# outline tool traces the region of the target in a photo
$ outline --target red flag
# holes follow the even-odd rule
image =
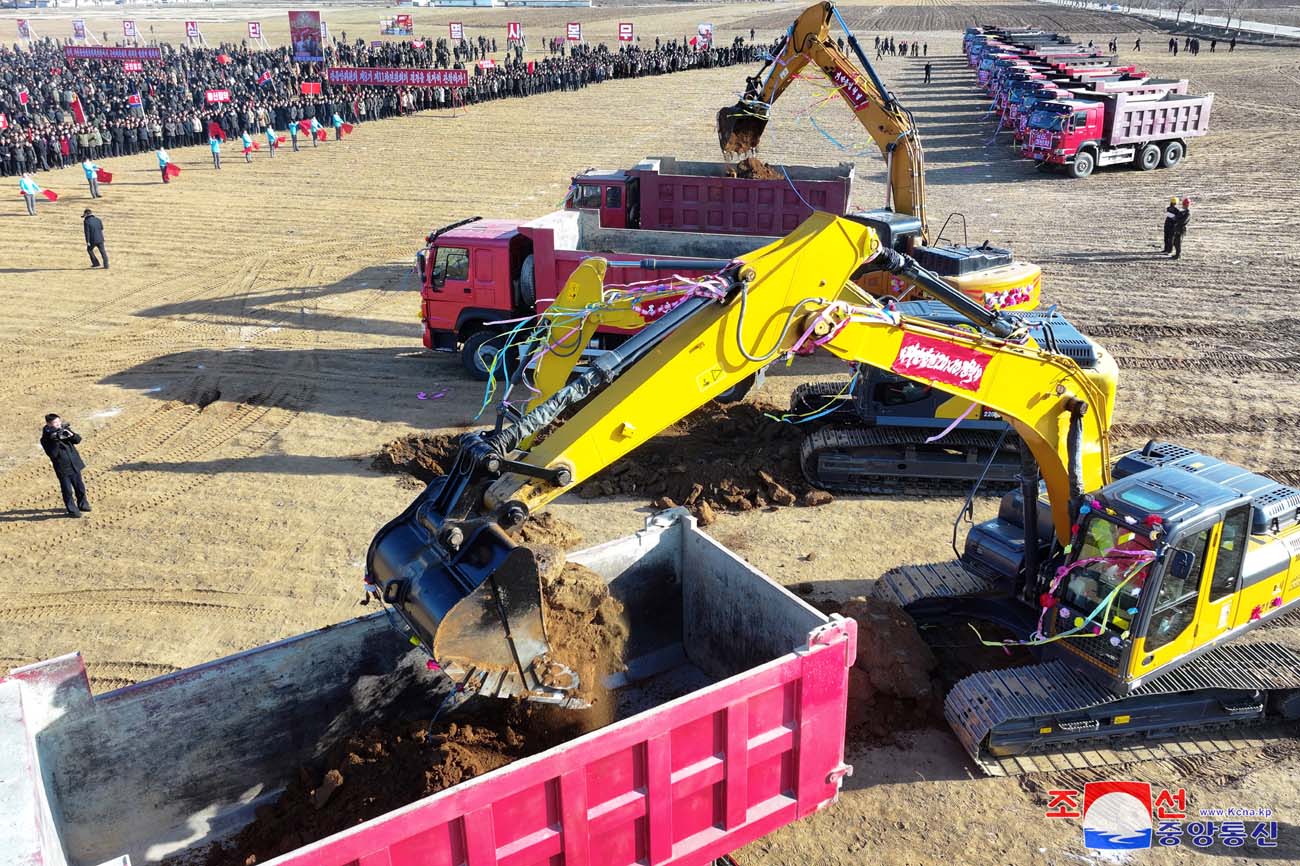
[[[272,79],[272,74],[270,70],[266,70],[257,78],[257,84],[261,85]]]
[[[208,134],[210,138],[215,138],[221,141],[225,141],[226,137],[224,131],[216,121],[210,120],[208,123]]]
[[[275,147],[279,147],[283,145],[286,140],[285,136],[278,136],[275,140]]]
[[[20,104],[26,106],[29,102],[29,93],[25,86],[20,86],[18,94]]]
[[[78,95],[74,93],[71,105],[71,109],[73,114],[74,120],[77,124],[83,124],[87,121]]]
[[[165,168],[165,173],[168,178],[174,178],[178,176],[181,171],[180,167],[173,163],[168,163]]]
[[[353,130],[353,125],[348,123],[341,124],[341,131],[343,135],[350,134]]]
[[[316,133],[317,139],[322,142],[327,140],[327,132],[323,129],[319,129]]]
[[[112,183],[113,175],[107,171],[101,168],[97,168],[97,172],[96,172],[98,181],[102,183],[108,184]]]
[[[53,202],[57,201],[58,197],[58,194],[51,190],[46,189],[41,191],[41,193],[48,201]]]
[[[225,65],[229,64],[231,59],[228,55],[222,53],[217,56],[217,60],[220,64]]]
[[[300,120],[297,125],[300,131],[304,134],[311,134],[311,124],[309,120]]]

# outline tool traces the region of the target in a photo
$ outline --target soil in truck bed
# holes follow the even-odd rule
[[[356,732],[331,748],[320,764],[302,767],[275,802],[257,809],[254,820],[234,838],[200,852],[178,855],[165,866],[252,866],[616,721],[616,700],[600,686],[605,677],[622,669],[628,629],[621,604],[610,595],[605,579],[586,568],[539,551],[539,561],[556,563],[550,574],[543,574],[548,633],[555,657],[576,669],[583,681],[582,695],[593,704],[587,710],[564,710],[531,702],[474,699],[437,721],[395,721]]]
[[[756,157],[748,157],[741,160],[734,166],[728,166],[727,170],[728,176],[744,179],[775,180],[782,180],[784,176],[781,172]]]

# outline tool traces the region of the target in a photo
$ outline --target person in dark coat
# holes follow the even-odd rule
[[[50,413],[45,416],[45,426],[42,431],[41,444],[51,462],[60,486],[65,507],[70,517],[80,518],[82,513],[91,511],[81,474],[85,465],[75,446],[82,441],[81,437],[65,424],[58,414]]]
[[[1190,199],[1184,197],[1174,229],[1173,248],[1171,259],[1180,259],[1183,239],[1190,221]]]
[[[1172,253],[1175,228],[1180,215],[1177,196],[1172,196],[1165,212],[1163,230],[1163,253],[1168,254]]]
[[[88,208],[83,211],[83,226],[87,252],[90,258],[92,268],[98,268],[102,265],[96,255],[96,249],[103,258],[102,266],[105,270],[109,269],[109,262],[105,247],[102,221]]]

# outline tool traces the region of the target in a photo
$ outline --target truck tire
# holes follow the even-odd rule
[[[1180,141],[1175,140],[1167,143],[1163,150],[1161,161],[1161,168],[1171,168],[1176,166],[1181,162],[1185,155],[1186,149],[1184,144]]]
[[[519,277],[519,304],[527,312],[531,313],[535,309],[536,299],[535,264],[533,255],[529,254],[522,262]]]
[[[1096,162],[1096,158],[1094,154],[1091,150],[1086,150],[1078,153],[1069,168],[1070,174],[1073,178],[1080,179],[1090,176],[1095,168]]]
[[[491,341],[497,340],[503,335],[489,328],[483,328],[472,333],[464,340],[461,355],[462,364],[466,371],[475,379],[479,381],[487,381],[490,358],[500,348],[499,343],[495,345]]]
[[[1139,150],[1135,162],[1138,168],[1143,171],[1149,171],[1159,167],[1161,160],[1161,150],[1156,144],[1145,144]]]

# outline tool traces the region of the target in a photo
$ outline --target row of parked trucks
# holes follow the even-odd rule
[[[1074,178],[1087,177],[1100,167],[1129,164],[1143,171],[1176,166],[1186,157],[1189,139],[1207,134],[1214,94],[1189,94],[1186,79],[1160,79],[1092,46],[1074,43],[1069,37],[1041,30],[977,27],[966,30],[963,45],[970,66],[977,70],[978,83],[992,97],[991,111],[998,116],[1000,130],[1010,129],[1017,154],[1048,170],[1062,170]]]

